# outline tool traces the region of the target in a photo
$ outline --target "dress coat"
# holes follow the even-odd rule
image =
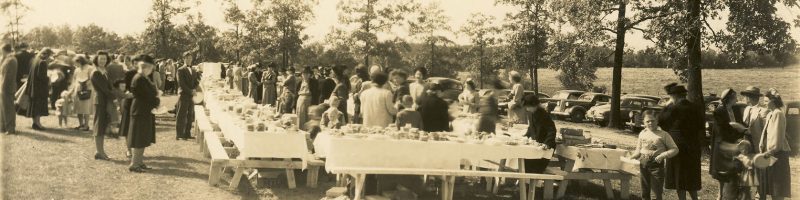
[[[94,121],[95,125],[94,132],[95,136],[101,135],[105,135],[106,131],[109,127],[111,118],[109,109],[113,109],[116,107],[109,107],[109,105],[113,105],[113,101],[117,98],[113,93],[113,87],[109,80],[106,72],[102,72],[99,70],[95,70],[91,76],[91,81],[95,92],[93,93],[94,97],[95,115]]]
[[[729,122],[735,122],[743,124],[741,114],[742,113],[733,111],[734,117],[736,119],[731,119],[726,107],[722,104],[713,111],[714,123],[712,134],[711,157],[709,171],[713,178],[724,182],[735,181],[736,179],[733,166],[733,157],[724,154],[720,148],[720,143],[723,142],[737,144],[739,139],[744,139],[744,133],[740,132],[731,126]]]
[[[263,96],[261,104],[267,104],[275,106],[276,105],[277,95],[277,82],[278,74],[275,72],[271,71],[267,70],[269,71],[265,71],[262,77],[262,81],[261,82],[263,86],[263,90],[262,94]]]
[[[666,189],[677,189],[691,191],[696,191],[701,189],[701,164],[702,140],[704,133],[704,120],[701,116],[703,107],[696,105],[685,99],[666,106],[660,114],[658,123],[661,129],[669,133],[678,147],[679,151],[678,155],[665,161],[665,183],[664,185]]]
[[[131,118],[131,109],[133,98],[126,98],[122,100],[121,119],[119,126],[120,135],[127,137],[128,135]],[[134,76],[138,74],[137,70],[132,70],[125,72],[124,81],[126,86],[125,90],[131,93],[131,87]]]
[[[138,74],[132,79],[131,91],[134,97],[131,106],[130,114],[131,118],[130,123],[127,140],[127,144],[129,148],[145,148],[156,142],[155,133],[155,117],[151,110],[159,106],[161,100],[157,97],[158,91],[154,84],[145,76]]]
[[[23,77],[29,74],[32,64],[33,66],[32,61],[35,56],[35,55],[31,53],[26,50],[27,51],[23,51],[19,52],[15,55],[18,65],[18,67],[16,75],[15,74],[16,79],[17,87],[20,87],[22,85],[22,81]]]
[[[446,101],[439,97],[435,95],[428,94],[424,94],[419,100],[419,104],[417,108],[422,116],[423,122],[423,126],[422,130],[429,132],[450,131],[450,126],[449,124],[452,118],[449,114],[448,109],[449,107]]]
[[[2,61],[2,65],[0,65],[0,132],[15,131],[16,123],[15,99],[14,96],[17,89],[17,82],[16,77],[18,66],[17,59],[13,56],[6,56]]]
[[[30,69],[26,91],[30,98],[30,103],[26,111],[27,111],[26,116],[31,117],[49,116],[48,103],[50,86],[49,83],[50,82],[47,73],[48,61],[42,60],[31,67]]]

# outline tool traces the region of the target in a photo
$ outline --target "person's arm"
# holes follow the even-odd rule
[[[670,135],[665,132],[663,132],[659,131],[659,135],[660,135],[664,143],[667,150],[663,152],[655,157],[656,161],[661,162],[668,158],[671,158],[675,156],[679,153],[679,150],[676,144]]]
[[[766,150],[766,154],[771,156],[780,151],[784,150],[778,146],[787,141],[786,131],[786,119],[785,115],[781,113],[776,113],[768,123],[773,123],[774,126],[770,126],[768,131],[766,132],[767,136]]]
[[[716,132],[720,134],[718,137],[721,137],[723,141],[732,142],[739,138],[735,138],[734,133],[739,132],[730,125],[731,120],[729,118],[726,108],[724,108],[724,105],[720,105],[720,107],[716,109],[713,115],[715,125],[720,129]]]
[[[384,105],[389,113],[390,115],[395,116],[398,111],[395,107],[392,101],[393,96],[391,92],[388,92],[384,94]]]
[[[550,117],[550,116],[545,110],[541,108],[537,110],[540,112],[539,117],[544,120],[545,127],[544,131],[546,132],[546,135],[543,141],[543,143],[547,145],[551,149],[555,148],[555,142],[557,130],[554,122]]]
[[[636,146],[636,147],[632,155],[629,156],[629,158],[634,159],[638,159],[641,155],[641,139],[637,139]]]
[[[95,90],[101,94],[106,97],[110,98],[114,97],[110,87],[108,87],[109,85],[108,80],[103,76],[101,72],[97,71],[96,71],[92,73],[91,78],[92,85],[93,85]]]

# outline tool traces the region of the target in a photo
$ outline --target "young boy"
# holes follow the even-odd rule
[[[642,192],[642,199],[650,200],[650,195],[651,189],[655,194],[655,199],[662,200],[664,177],[664,162],[667,158],[671,158],[678,154],[678,150],[677,146],[671,137],[667,132],[658,129],[657,117],[652,110],[644,111],[644,121],[645,129],[639,135],[636,149],[630,159],[638,159],[640,162],[640,177]]]
[[[417,111],[413,109],[413,103],[414,105],[413,98],[409,95],[404,95],[402,98],[402,102],[403,110],[397,113],[396,118],[396,126],[399,128],[405,127],[408,123],[414,128],[421,129],[423,125],[422,118],[421,114]]]
[[[72,102],[70,98],[69,97],[69,91],[65,91],[61,93],[61,98],[56,101],[55,104],[57,114],[59,121],[59,125],[60,127],[64,127],[68,126],[68,116],[72,113],[70,113],[72,106]]]
[[[338,105],[341,103],[339,98],[336,96],[331,96],[328,101],[329,107],[323,114],[321,122],[322,126],[329,128],[339,129],[345,123],[344,116],[342,112],[338,110]]]

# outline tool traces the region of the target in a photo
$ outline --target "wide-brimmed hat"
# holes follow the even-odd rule
[[[666,93],[671,95],[674,94],[685,94],[688,92],[684,85],[679,85],[676,83],[671,83],[663,87]]]
[[[729,95],[737,94],[736,93],[733,89],[729,88],[727,89],[722,92],[720,97],[723,101],[728,98]]]
[[[742,95],[749,96],[763,96],[760,91],[760,88],[752,86],[748,86],[746,89],[740,92]]]

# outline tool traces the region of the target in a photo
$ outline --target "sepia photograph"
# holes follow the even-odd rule
[[[645,200],[784,200],[800,195],[800,0],[0,0],[0,200],[84,200],[105,199],[156,200],[534,200],[583,200],[606,199]]]

